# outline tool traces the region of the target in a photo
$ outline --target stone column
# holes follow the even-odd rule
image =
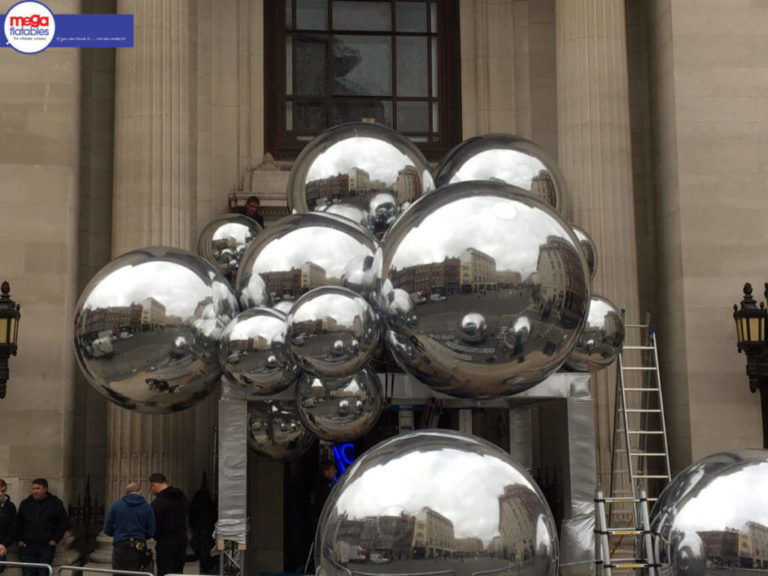
[[[117,50],[116,75],[115,143],[112,257],[137,248],[153,245],[163,245],[192,249],[196,202],[191,135],[194,128],[190,85],[192,40],[190,6],[186,0],[120,0],[117,12],[134,14],[134,48]],[[108,417],[107,483],[107,506],[121,496],[128,481],[140,481],[147,496],[149,473],[164,472],[171,484],[187,490],[194,486],[193,469],[194,455],[194,410],[164,416],[145,416],[110,405]]]
[[[639,323],[637,264],[632,180],[627,56],[624,0],[558,0],[556,6],[557,79],[559,161],[569,185],[568,218],[586,230],[597,244],[599,260],[597,275],[592,283],[593,293],[609,298],[618,308],[626,308],[629,322]],[[596,399],[596,435],[598,439],[598,469],[607,488],[610,471],[610,447],[615,371],[608,368],[593,378],[593,395]]]

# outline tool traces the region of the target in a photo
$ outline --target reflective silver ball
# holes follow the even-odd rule
[[[241,309],[244,310],[260,307],[270,307],[272,304],[272,299],[265,282],[259,274],[249,274],[237,287],[236,293]]]
[[[624,323],[621,314],[611,302],[601,296],[593,295],[590,301],[587,323],[574,348],[566,360],[567,367],[573,370],[581,372],[594,372],[605,368],[612,364],[621,352],[625,335]]]
[[[296,389],[299,416],[306,427],[323,440],[334,442],[349,441],[361,437],[373,428],[381,413],[383,404],[381,386],[378,376],[369,368],[365,368],[351,378],[326,386],[325,382],[313,376],[306,374],[300,379]]]
[[[252,241],[263,229],[254,219],[242,214],[226,214],[217,217],[206,225],[201,232],[198,242],[198,254],[218,268],[220,272],[230,279],[234,279],[245,251]]]
[[[651,512],[651,529],[657,562],[661,563],[660,576],[702,576],[716,574],[768,574],[768,495],[761,489],[768,480],[768,450],[733,450],[706,457],[680,473],[665,489]]]
[[[428,163],[421,152],[410,140],[382,124],[362,123],[345,124],[328,129],[306,145],[293,165],[287,186],[289,208],[298,212],[323,211],[333,212],[352,219],[380,237],[408,204],[434,188],[432,174]],[[338,206],[351,206],[341,210]]]
[[[552,514],[543,495],[526,471],[501,449],[477,437],[446,430],[429,430],[398,435],[379,444],[365,453],[342,476],[327,500],[319,521],[315,549],[315,563],[322,576],[348,576],[351,571],[362,573],[435,574],[514,574],[522,576],[556,576],[559,560],[557,530]]]
[[[395,359],[404,369],[435,390],[459,397],[478,398],[513,395],[534,385],[562,366],[584,328],[589,302],[588,269],[574,232],[552,208],[513,187],[493,182],[470,182],[448,185],[414,203],[391,228],[376,259],[379,293],[377,300],[388,330],[386,340]]]
[[[327,214],[303,213],[285,217],[259,235],[246,252],[238,273],[236,284],[239,294],[254,284],[264,287],[264,291],[271,299],[274,305],[285,299],[294,300],[311,289],[323,286],[340,284],[350,262],[374,256],[377,244],[372,235],[362,228],[341,217]]]
[[[442,160],[436,170],[435,182],[438,188],[448,184],[476,180],[497,181],[515,186],[540,199],[558,212],[562,213],[567,191],[565,179],[554,159],[536,144],[523,138],[509,134],[489,134],[468,139],[453,148]]]
[[[118,406],[150,414],[161,414],[182,410],[202,400],[216,387],[220,373],[218,347],[224,328],[239,311],[236,299],[227,281],[212,264],[192,253],[177,248],[151,247],[130,252],[116,258],[101,269],[84,288],[76,307],[74,321],[75,353],[82,372],[94,388]]]
[[[286,316],[275,310],[264,308],[255,308],[242,312],[225,327],[219,350],[219,359],[224,372],[234,386],[247,395],[253,394],[261,396],[275,394],[295,383],[302,371],[291,360],[285,341],[286,325]]]
[[[295,401],[254,401],[248,403],[248,447],[257,454],[275,460],[288,460],[302,455],[312,444],[316,438],[302,423],[297,413]]]
[[[596,273],[598,262],[598,257],[596,245],[590,236],[581,228],[573,224],[570,225],[579,241],[587,262],[590,273],[590,279],[594,279]]]
[[[372,307],[363,297],[348,289],[336,286],[327,286],[312,290],[300,298],[293,307],[287,321],[287,341],[296,363],[305,370],[318,377],[335,379],[352,376],[366,365],[371,358],[378,342],[379,332],[376,315]]]

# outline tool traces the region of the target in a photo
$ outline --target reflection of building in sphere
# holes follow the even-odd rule
[[[455,539],[453,522],[441,514],[428,507],[423,507],[417,514],[415,520],[413,539],[414,554],[428,558],[439,557],[449,555],[453,552]]]
[[[318,265],[311,262],[305,262],[301,268],[301,288],[303,293],[313,288],[326,285],[326,273],[325,269]]]
[[[557,193],[554,181],[549,173],[545,170],[541,170],[531,181],[530,188],[531,192],[538,198],[542,200],[550,206],[557,206]]]
[[[142,310],[142,314],[141,321],[142,325],[150,328],[160,325],[165,321],[166,313],[166,309],[164,305],[153,298],[150,297],[141,302]]]
[[[505,544],[504,555],[512,560],[523,561],[533,556],[535,543],[532,538],[535,534],[535,524],[538,511],[540,507],[536,494],[519,485],[510,485],[505,487],[503,495],[499,496],[499,506],[500,510],[499,529],[501,536],[501,541]]]
[[[350,169],[348,177],[348,185],[350,196],[354,196],[366,192],[370,189],[370,176],[368,172],[356,167]]]
[[[580,310],[584,305],[587,293],[587,287],[584,275],[580,273],[583,265],[579,254],[571,243],[564,239],[550,236],[545,244],[540,247],[539,258],[537,266],[541,300],[550,312],[553,308],[560,311]]]
[[[349,184],[349,176],[346,174],[337,174],[337,175],[325,178],[315,180],[306,183],[306,195],[308,206],[313,210],[318,203],[325,203],[333,198],[344,198],[348,197],[350,187]]]
[[[459,292],[460,278],[460,262],[459,258],[446,257],[442,262],[421,264],[405,268],[393,273],[393,286],[404,290],[409,293],[418,292],[425,294],[429,292],[445,294],[455,294]]]
[[[399,171],[396,182],[393,187],[396,194],[396,199],[398,204],[402,204],[406,202],[411,202],[419,198],[422,194],[422,187],[421,178],[416,168],[412,166],[407,166]]]
[[[497,283],[496,272],[496,262],[494,258],[483,252],[474,248],[467,248],[460,254],[461,268],[461,278],[462,292],[475,292],[485,290],[494,289]]]

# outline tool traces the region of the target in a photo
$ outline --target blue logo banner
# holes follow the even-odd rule
[[[134,43],[134,18],[132,14],[107,15],[101,14],[55,14],[55,32],[53,38],[48,47],[74,47],[78,48],[87,47],[132,47]],[[9,47],[10,43],[4,33],[0,43],[0,47]],[[4,30],[5,13],[0,18],[0,30]]]

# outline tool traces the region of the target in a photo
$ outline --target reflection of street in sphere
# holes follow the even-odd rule
[[[740,449],[708,456],[678,474],[661,494],[651,513],[651,530],[658,561],[664,568],[661,574],[677,576],[704,576],[717,573],[752,574],[765,575],[768,571],[764,550],[768,537],[768,501],[763,490],[757,489],[768,483],[768,450]]]
[[[503,450],[477,437],[446,430],[422,430],[393,437],[368,450],[340,479],[324,505],[318,526],[315,551],[316,572],[325,576],[348,576],[350,572],[382,574],[453,574],[460,576],[479,574],[514,574],[520,576],[556,576],[558,568],[558,539],[554,519],[543,495],[526,471]],[[368,550],[360,546],[357,535],[370,532],[379,535]]]
[[[287,341],[294,359],[301,368],[320,378],[341,378],[351,376],[364,367],[371,358],[379,339],[379,330],[376,315],[370,304],[361,295],[341,287],[329,286],[312,290],[300,298],[293,307],[287,321]]]
[[[356,261],[362,263],[368,258],[373,258],[377,243],[371,234],[361,227],[341,217],[328,214],[306,213],[287,216],[262,233],[253,241],[243,257],[235,284],[242,304],[250,304],[251,298],[256,306],[270,306],[263,302],[266,295],[274,305],[285,299],[294,300],[311,289],[329,285],[341,285],[345,272],[349,272],[350,262]],[[255,296],[247,298],[251,291],[255,291]]]
[[[430,167],[420,150],[407,138],[384,125],[363,122],[345,124],[328,129],[306,145],[293,165],[287,186],[289,209],[301,212],[322,211],[339,214],[369,228],[377,237],[381,237],[407,205],[433,189],[434,185]]]
[[[435,390],[459,397],[475,398],[512,395],[535,385],[562,366],[584,327],[589,300],[588,269],[580,246],[569,225],[549,206],[516,188],[496,182],[474,181],[448,185],[415,202],[390,229],[374,264],[379,292],[376,299],[387,328],[386,341],[398,365]]]
[[[146,413],[160,414],[181,410],[195,404],[207,396],[217,384],[220,371],[217,350],[223,329],[240,310],[227,280],[211,264],[197,255],[176,248],[152,247],[127,253],[114,259],[100,270],[83,290],[75,311],[75,351],[78,362],[89,383],[104,396],[120,406]]]
[[[219,350],[219,359],[224,372],[234,386],[246,395],[251,394],[263,396],[277,393],[287,388],[295,382],[300,374],[300,369],[293,363],[285,343],[286,321],[285,315],[275,310],[264,308],[254,308],[243,312],[230,322],[224,331]]]
[[[621,352],[625,334],[624,324],[622,315],[611,302],[601,296],[593,295],[591,298],[587,321],[586,325],[573,350],[566,360],[567,367],[573,370],[583,372],[594,372],[607,367],[613,363]]]
[[[306,373],[298,382],[296,392],[299,416],[304,424],[321,439],[334,442],[353,440],[362,436],[374,426],[382,410],[382,396],[381,385],[376,373],[369,368],[365,368],[352,377],[339,381],[324,381]]]
[[[449,184],[474,180],[497,181],[518,187],[547,204],[562,214],[567,192],[565,180],[556,162],[539,146],[521,137],[509,134],[487,134],[468,139],[453,148],[442,160],[436,171],[435,181],[438,188]]]
[[[237,273],[242,256],[251,242],[263,229],[256,221],[242,214],[225,214],[214,219],[206,225],[200,235],[198,242],[198,254],[216,266],[226,277],[233,279]]]
[[[314,443],[315,437],[302,423],[296,411],[296,401],[251,401],[248,406],[248,447],[259,455],[278,460],[286,460],[300,456]]]

